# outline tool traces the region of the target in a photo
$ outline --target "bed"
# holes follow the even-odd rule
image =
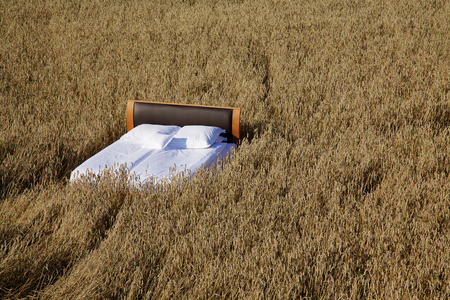
[[[166,103],[129,100],[127,104],[127,112],[126,116],[127,132],[118,140],[88,159],[71,172],[70,181],[74,182],[90,178],[99,178],[106,173],[119,174],[125,170],[135,184],[157,184],[168,181],[175,175],[180,174],[193,176],[198,169],[211,167],[219,160],[228,157],[236,148],[240,139],[239,124],[240,112],[239,108]]]

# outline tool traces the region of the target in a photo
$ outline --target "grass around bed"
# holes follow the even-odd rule
[[[0,1],[0,279],[0,298],[129,298],[239,298],[358,299],[379,298],[450,298],[450,102],[450,1],[206,1]],[[180,178],[163,187],[144,191],[127,187],[126,179],[68,185],[69,173],[82,162],[117,139],[126,131],[125,105],[128,99],[240,107],[242,144],[232,160],[220,167],[224,170],[199,172],[193,179]]]

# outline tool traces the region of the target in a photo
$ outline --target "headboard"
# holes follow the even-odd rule
[[[176,104],[155,102],[151,102],[135,100],[128,100],[127,107],[127,131],[141,124],[179,125],[177,126],[194,125],[202,125],[219,127],[226,130],[228,140],[238,144],[240,137],[239,121],[240,117],[240,108],[197,105],[185,104]]]

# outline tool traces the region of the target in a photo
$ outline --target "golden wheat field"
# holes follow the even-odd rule
[[[311,1],[133,0],[126,1],[0,0],[0,298],[79,299],[194,299],[421,299],[450,298],[450,1],[326,0]],[[106,177],[103,181],[68,184],[69,175],[73,168],[126,133],[125,111],[127,99],[241,107],[241,145],[233,158],[222,166],[222,172],[211,169],[151,190],[137,190],[126,185],[126,172],[120,178]]]

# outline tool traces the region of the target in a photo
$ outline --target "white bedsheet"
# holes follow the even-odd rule
[[[210,147],[205,149],[178,149],[169,146],[163,149],[149,149],[143,148],[141,144],[128,141],[118,140],[93,156],[72,171],[70,180],[75,181],[81,178],[88,173],[90,174],[101,175],[105,169],[113,170],[118,172],[123,165],[129,172],[137,182],[141,182],[158,183],[162,180],[170,179],[170,177],[181,172],[192,176],[196,170],[205,167],[209,167],[229,153],[236,147],[233,143],[222,143],[214,144]]]

